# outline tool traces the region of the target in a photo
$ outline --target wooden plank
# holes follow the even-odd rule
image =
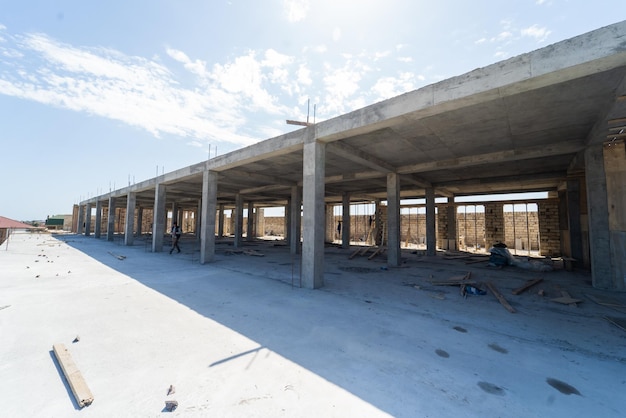
[[[515,313],[516,311],[508,302],[492,283],[488,282],[487,281],[486,285],[499,302],[510,312]]]
[[[349,259],[353,259],[357,254],[359,254],[362,249],[360,248],[358,249],[352,253],[349,257]]]
[[[579,303],[583,301],[579,299],[575,299],[570,297],[562,296],[563,297],[555,298],[551,299],[551,301],[558,303],[570,305],[571,304]]]
[[[570,294],[566,291],[561,291],[561,293],[564,298],[568,298],[572,299],[572,302],[568,304],[573,307],[577,307],[577,303],[579,302],[573,302],[577,299],[573,299]]]
[[[375,250],[373,254],[368,257],[368,260],[370,260],[377,256],[378,254],[382,253],[385,249],[385,248],[381,246],[376,251]]]
[[[604,318],[616,326],[625,331],[626,331],[626,318],[620,318],[614,317],[604,316]]]
[[[81,373],[72,359],[69,350],[61,343],[53,345],[53,351],[63,371],[65,377],[69,384],[73,394],[78,404],[81,408],[89,405],[93,402],[94,398]]]
[[[529,280],[522,286],[512,291],[512,294],[517,295],[527,290],[533,286],[543,281],[543,278],[537,278],[539,279],[535,279]]]

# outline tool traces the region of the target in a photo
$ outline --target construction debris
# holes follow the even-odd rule
[[[605,319],[611,323],[624,331],[626,331],[626,318],[620,318],[616,317],[604,316],[604,320]]]
[[[170,385],[167,392],[167,395],[171,395],[171,394],[175,393],[175,387],[172,385]]]
[[[543,278],[539,278],[537,279],[533,279],[529,280],[522,286],[518,288],[513,290],[512,293],[514,295],[518,295],[523,292],[527,290],[533,286],[543,281]]]
[[[566,304],[574,307],[578,306],[576,304],[581,302],[583,301],[579,299],[575,299],[568,295],[567,296],[563,296],[558,298],[555,298],[551,299],[551,301],[563,304]]]
[[[451,285],[455,286],[466,285],[474,285],[477,283],[473,280],[469,280],[471,276],[471,272],[467,272],[464,276],[454,276],[447,279],[439,280],[429,279],[429,282],[433,285],[438,285],[436,286],[445,285]]]
[[[69,352],[65,346],[61,343],[53,345],[53,351],[67,381],[78,404],[81,408],[89,405],[93,402],[94,398],[85,381],[81,373],[73,361]]]
[[[508,302],[504,297],[492,283],[486,283],[486,285],[494,296],[498,299],[498,300],[509,312],[513,313],[517,312],[516,311]]]
[[[122,260],[126,259],[126,256],[114,254],[113,252],[107,252],[111,255],[115,257],[120,260]]]
[[[169,412],[173,412],[178,406],[178,402],[174,400],[167,400],[169,401],[165,401],[165,410]]]
[[[80,336],[77,335],[73,341],[71,342],[76,343],[80,341]]]

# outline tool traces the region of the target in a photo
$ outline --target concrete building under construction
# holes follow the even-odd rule
[[[324,248],[335,239],[343,248],[356,244],[384,247],[389,267],[401,265],[401,248],[411,242],[433,257],[438,249],[450,250],[486,248],[497,242],[543,257],[563,257],[577,268],[590,270],[594,288],[626,292],[626,28],[626,20],[408,93],[318,123],[308,124],[295,131],[83,201],[74,208],[74,232],[112,240],[119,236],[125,245],[133,245],[136,236],[148,237],[151,252],[163,251],[170,221],[175,220],[197,238],[200,264],[213,261],[217,242],[228,234],[234,248],[242,248],[249,239],[272,232],[285,238],[285,253],[301,259],[302,286],[315,289],[324,285]],[[476,200],[464,204],[462,197],[518,193],[545,192],[544,198],[519,201]],[[284,208],[284,218],[269,229],[265,226],[264,208]],[[515,212],[520,203],[527,209]]]

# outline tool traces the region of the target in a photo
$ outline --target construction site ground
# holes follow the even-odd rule
[[[122,236],[110,241],[72,234],[44,234],[17,232],[0,247],[0,371],[0,388],[4,401],[0,415],[10,417],[92,416],[97,417],[207,416],[226,417],[461,417],[623,417],[626,403],[626,294],[593,289],[588,271],[568,270],[563,262],[554,261],[552,271],[540,272],[509,266],[489,266],[489,256],[447,251],[429,257],[420,249],[403,250],[401,267],[388,267],[384,251],[362,247],[326,246],[324,287],[314,290],[301,288],[299,258],[280,240],[254,240],[236,249],[229,238],[217,240],[215,262],[200,265],[198,240],[189,234],[181,238],[182,253],[152,252],[150,236],[136,238],[133,246],[124,246]],[[64,343],[93,399],[92,405],[81,407],[52,347]]]

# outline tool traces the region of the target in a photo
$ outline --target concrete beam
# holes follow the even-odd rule
[[[327,145],[327,151],[331,152],[336,155],[340,156],[353,162],[386,174],[395,171],[395,168],[390,164],[378,158],[359,149],[338,141]]]
[[[398,168],[397,172],[400,174],[406,174],[454,168],[460,168],[488,164],[500,163],[544,157],[568,154],[572,154],[584,149],[585,145],[582,141],[565,141],[563,142],[502,151],[456,158],[445,160],[435,161],[406,165]]]

